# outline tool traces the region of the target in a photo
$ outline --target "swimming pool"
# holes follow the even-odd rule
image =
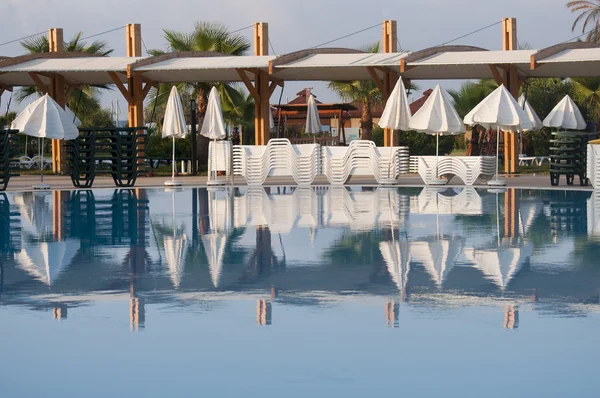
[[[548,190],[505,190],[353,187],[290,187],[162,190],[109,190],[12,193],[0,194],[0,354],[0,388],[4,397],[50,396],[73,397],[138,396],[153,397],[201,395],[274,397],[407,395],[412,396],[597,396],[600,381],[596,375],[600,311],[600,192]]]

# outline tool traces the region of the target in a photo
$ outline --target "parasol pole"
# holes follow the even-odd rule
[[[41,140],[42,141],[41,148],[40,168],[41,170],[41,183],[43,183],[44,177],[43,168],[44,170],[44,137],[42,137]]]
[[[438,180],[440,179],[439,174],[439,133],[440,132],[436,133],[436,177]]]
[[[499,132],[500,128],[498,123],[497,127],[497,131],[496,154],[496,173],[495,171],[496,180],[498,180],[499,159]]]
[[[173,138],[172,151],[172,181],[176,180],[175,179],[176,160],[175,159],[175,135],[173,135],[172,138]]]

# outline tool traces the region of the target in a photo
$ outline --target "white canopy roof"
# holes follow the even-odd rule
[[[479,124],[488,128],[499,128],[505,131],[520,131],[532,128],[533,126],[525,112],[521,109],[516,101],[504,85],[500,86],[479,103],[474,109],[465,116],[464,123],[468,125],[474,125]]]
[[[410,119],[410,128],[415,130],[433,134],[457,134],[465,132],[465,125],[454,107],[451,96],[439,85],[437,85],[424,104]]]
[[[391,128],[391,129],[407,131],[409,128],[411,113],[404,84],[403,83],[402,79],[398,79],[398,80],[386,103],[385,107],[379,120],[378,125],[383,128]]]
[[[578,107],[567,94],[553,109],[543,121],[543,126],[574,130],[581,130],[586,129],[587,125]]]
[[[182,138],[187,135],[187,125],[185,119],[182,102],[176,86],[173,86],[170,93],[165,112],[162,133],[162,138],[171,137]]]
[[[518,104],[525,112],[530,122],[534,126],[526,131],[535,131],[540,130],[543,126],[542,122],[527,100],[526,101],[525,96],[523,93],[518,100]]]

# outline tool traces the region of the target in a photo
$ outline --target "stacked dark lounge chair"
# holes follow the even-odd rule
[[[551,185],[556,186],[559,184],[560,176],[565,175],[567,185],[573,185],[575,176],[579,176],[580,185],[584,186],[588,185],[586,165],[587,161],[587,142],[595,137],[588,133],[584,133],[568,131],[561,131],[559,132],[553,132],[550,142],[550,173]]]
[[[13,141],[11,138],[12,135],[17,133],[17,130],[0,130],[0,191],[4,191],[6,188],[11,176],[14,176],[11,172],[10,164],[11,160],[13,145]]]
[[[91,188],[97,174],[107,174],[111,175],[117,187],[133,187],[139,174],[143,171],[144,166],[140,155],[144,147],[147,135],[146,128],[96,128],[92,129],[80,129],[80,134],[77,139],[65,142],[65,157],[68,169],[74,186],[78,188]]]

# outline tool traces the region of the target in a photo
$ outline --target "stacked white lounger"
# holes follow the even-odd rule
[[[234,175],[240,175],[244,177],[248,185],[262,185],[268,176],[291,176],[298,185],[311,185],[317,174],[320,174],[320,146],[316,144],[306,144],[292,145],[288,139],[271,139],[266,146],[234,146],[233,150],[234,166]]]
[[[592,186],[596,189],[600,189],[600,145],[594,144],[588,144],[587,151],[587,172],[589,180]]]
[[[472,185],[480,178],[485,179],[489,179],[495,174],[496,160],[494,156],[440,156],[438,165],[439,169],[439,176],[457,176],[468,186]],[[437,180],[436,169],[436,156],[420,156],[418,162],[418,172],[423,181],[427,184],[434,180]]]
[[[351,142],[348,147],[322,147],[322,155],[323,173],[332,185],[341,185],[345,183],[353,176],[373,176],[379,184],[391,184],[396,183],[396,179],[400,174],[408,172],[409,164],[409,160],[408,147],[395,147],[377,148],[373,141],[360,140],[356,140]]]

